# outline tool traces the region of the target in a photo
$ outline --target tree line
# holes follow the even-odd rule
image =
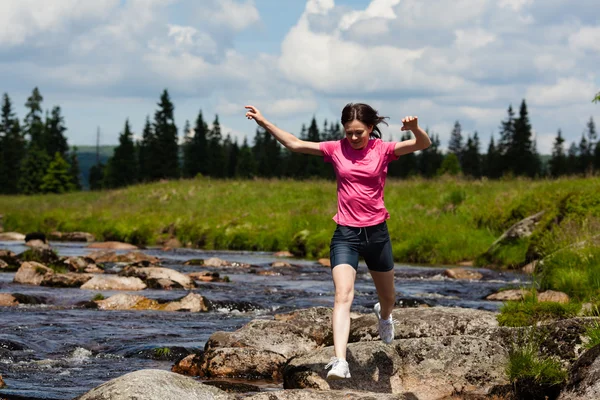
[[[186,120],[180,137],[174,117],[174,105],[167,90],[163,90],[153,118],[147,117],[139,138],[135,139],[130,123],[126,120],[113,155],[105,164],[99,162],[90,169],[89,187],[94,191],[165,179],[201,177],[250,179],[256,177],[301,179],[320,178],[333,179],[334,173],[331,166],[318,157],[289,152],[261,127],[257,128],[251,145],[246,138],[241,144],[229,134],[223,135],[217,114],[210,126],[200,110],[193,124]],[[433,143],[427,150],[403,156],[388,166],[389,177],[405,178],[413,176],[433,177],[444,174],[495,179],[505,176],[548,177],[582,174],[593,174],[600,169],[600,147],[593,118],[589,120],[578,143],[573,142],[566,150],[562,131],[558,131],[549,162],[543,163],[537,151],[525,99],[516,114],[510,105],[505,118],[500,124],[497,138],[492,135],[486,153],[482,152],[478,132],[464,134],[459,120],[454,124],[446,151],[442,152],[439,134],[428,132]],[[4,94],[2,105],[0,127],[0,194],[62,193],[81,189],[79,168],[75,147],[70,151],[65,134],[66,130],[60,107],[56,106],[42,114],[42,96],[36,87],[25,104],[28,112],[21,124],[13,111],[9,96]],[[314,116],[309,125],[303,125],[298,136],[303,139],[313,141],[337,140],[343,137],[343,130],[339,122],[318,124]],[[400,140],[412,139],[411,132],[404,132]]]

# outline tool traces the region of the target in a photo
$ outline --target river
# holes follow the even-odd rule
[[[0,307],[0,373],[8,386],[0,391],[0,399],[72,399],[109,380],[135,370],[150,368],[170,370],[174,362],[150,359],[145,357],[154,348],[179,347],[191,352],[202,348],[213,331],[235,331],[253,318],[271,318],[274,314],[308,307],[333,305],[334,291],[329,269],[309,260],[276,258],[272,253],[212,251],[180,249],[166,251],[150,248],[142,252],[160,258],[162,265],[186,273],[201,270],[215,271],[230,278],[230,283],[200,283],[193,291],[213,301],[230,302],[248,302],[255,306],[249,311],[241,312],[225,306],[206,313],[143,311],[103,311],[77,306],[98,293],[108,297],[119,292],[43,287],[13,284],[14,273],[0,273],[0,293],[16,293],[44,297],[47,304],[34,306]],[[483,275],[482,281],[456,281],[443,276],[444,266],[416,266],[395,264],[395,282],[399,298],[407,305],[416,303],[497,310],[501,304],[484,300],[485,296],[509,285],[527,285],[530,277],[515,273],[478,269]],[[293,268],[276,268],[281,275],[268,276],[251,273],[248,269],[210,268],[183,265],[186,260],[211,257],[255,265],[259,269],[271,269],[270,264],[275,261],[288,261]],[[355,285],[356,290],[353,311],[369,313],[376,300],[373,283],[361,262]],[[60,255],[81,256],[91,252],[85,244],[53,242],[52,246]],[[145,290],[132,293],[155,299],[175,300],[188,293],[184,290]],[[27,249],[21,242],[0,242],[0,248],[20,253]],[[278,388],[279,384],[262,382],[264,388],[274,390]]]

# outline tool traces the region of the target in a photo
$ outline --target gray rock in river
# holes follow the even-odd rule
[[[109,381],[93,389],[74,400],[158,400],[233,400],[232,396],[221,390],[198,382],[194,379],[170,372],[161,370],[148,369],[133,372]]]

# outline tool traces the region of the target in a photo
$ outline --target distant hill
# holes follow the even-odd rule
[[[91,168],[97,163],[96,146],[77,146],[77,157],[82,177],[82,186],[85,190],[89,190],[89,173]],[[116,146],[99,146],[99,158],[100,162],[106,165],[107,161],[112,155]]]

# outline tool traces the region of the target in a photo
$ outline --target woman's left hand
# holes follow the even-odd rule
[[[413,130],[418,129],[418,117],[416,116],[406,116],[406,117],[402,119],[403,127],[402,125],[401,131]]]

